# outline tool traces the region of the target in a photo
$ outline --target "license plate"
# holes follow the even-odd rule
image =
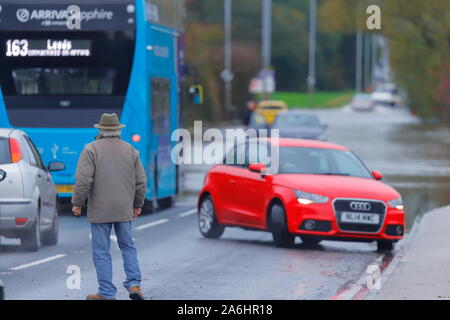
[[[56,185],[57,192],[60,193],[73,193],[74,189],[74,186],[72,185]]]
[[[348,223],[369,224],[373,224],[375,225],[380,223],[380,216],[376,214],[365,213],[349,212],[342,212],[341,215],[341,222]]]

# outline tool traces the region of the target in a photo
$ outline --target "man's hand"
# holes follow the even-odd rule
[[[73,206],[72,211],[75,216],[80,216],[81,214],[81,207],[79,206]]]
[[[139,216],[140,216],[142,212],[141,208],[133,208],[133,218],[135,219]]]

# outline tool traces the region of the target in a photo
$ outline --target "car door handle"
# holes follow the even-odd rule
[[[237,183],[237,181],[233,180],[229,180],[229,183],[233,185],[236,185]]]
[[[38,178],[42,178],[44,176],[40,173],[37,174]]]

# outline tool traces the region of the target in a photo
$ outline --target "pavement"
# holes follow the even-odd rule
[[[399,261],[396,268],[388,278],[374,299],[379,300],[433,300],[450,299],[450,251],[448,245],[450,242],[450,205],[442,208],[436,209],[424,215],[418,227],[417,233],[413,237],[411,244],[406,249],[404,254],[397,255]]]

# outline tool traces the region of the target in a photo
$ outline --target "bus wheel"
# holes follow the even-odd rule
[[[159,199],[157,200],[158,208],[161,210],[167,209],[172,207],[173,205],[174,200],[173,197],[166,197],[168,198]]]
[[[142,209],[142,213],[144,214],[148,214],[153,213],[156,211],[156,206],[153,200],[149,200],[145,199],[144,205]]]

